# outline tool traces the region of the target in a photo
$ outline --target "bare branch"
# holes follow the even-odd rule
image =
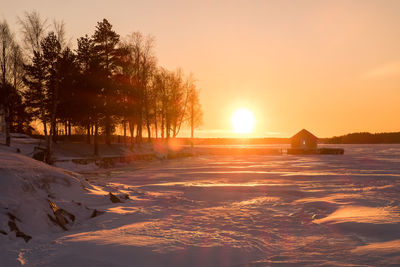
[[[34,52],[41,52],[41,46],[40,44],[46,33],[48,26],[47,19],[42,19],[39,13],[35,11],[25,12],[24,17],[20,18],[18,16],[18,21],[21,26],[21,30],[23,35],[24,48],[28,54],[30,58],[33,56]]]

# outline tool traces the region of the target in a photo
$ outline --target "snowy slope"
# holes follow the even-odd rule
[[[79,175],[75,173],[50,166],[25,156],[2,149],[0,153],[0,250],[4,252],[4,247],[14,243],[31,242],[31,238],[35,239],[46,238],[52,234],[61,233],[65,231],[57,220],[63,218],[67,220],[63,226],[67,229],[73,229],[91,218],[95,206],[110,202],[106,197],[104,192],[93,194],[96,190]],[[58,209],[57,216],[54,208]],[[6,257],[0,257],[3,261]]]

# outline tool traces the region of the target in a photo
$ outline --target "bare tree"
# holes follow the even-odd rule
[[[139,32],[133,32],[125,38],[123,44],[128,50],[130,55],[131,65],[129,69],[130,81],[132,90],[136,90],[137,102],[136,116],[137,120],[137,141],[141,143],[142,137],[142,127],[145,122],[146,124],[149,142],[151,139],[151,104],[152,88],[151,84],[152,78],[156,69],[156,58],[154,54],[154,38],[150,36],[145,36]]]
[[[12,98],[10,108],[10,114],[11,118],[10,121],[12,128],[15,132],[26,132],[30,131],[30,122],[31,118],[30,114],[26,111],[26,104],[23,98],[22,94],[23,90],[24,66],[24,60],[20,46],[15,42],[13,42],[10,53],[9,66],[10,64],[10,76],[9,80],[12,87]]]
[[[179,69],[173,72],[160,68],[155,76],[154,83],[154,88],[158,91],[156,95],[158,99],[156,102],[155,106],[160,106],[156,110],[160,113],[159,118],[161,126],[161,138],[165,138],[176,137],[179,133],[180,129],[185,117],[188,99],[188,82],[184,82],[183,72]]]
[[[54,20],[53,23],[53,29],[59,43],[60,43],[61,49],[62,50],[63,50],[69,46],[66,36],[65,22],[61,20],[61,21]]]
[[[42,19],[39,13],[35,11],[25,12],[24,17],[18,19],[19,24],[21,25],[21,29],[23,36],[23,42],[25,50],[29,58],[33,60],[35,57],[38,58],[42,56],[42,49],[41,44],[46,34],[46,31],[48,27],[47,19]],[[45,110],[45,90],[43,89],[42,80],[37,83],[40,88],[37,88],[37,91],[42,95],[40,98],[40,112],[41,120],[43,124],[43,131],[46,139],[48,138],[47,123],[47,118]],[[44,70],[37,70],[40,72],[44,72]],[[39,67],[41,65],[36,65]]]
[[[22,53],[21,48],[18,44],[14,42],[11,49],[11,55],[10,59],[11,69],[12,81],[13,87],[17,90],[21,87],[23,83],[22,78],[23,80],[24,69],[23,71],[24,58]]]
[[[18,18],[18,21],[21,26],[21,30],[23,35],[24,48],[25,48],[30,58],[32,58],[35,52],[41,52],[41,42],[44,38],[46,34],[46,31],[48,27],[47,19],[42,19],[39,13],[35,11],[26,12],[22,18]]]
[[[203,115],[200,102],[199,95],[199,91],[196,87],[196,85],[192,75],[190,75],[188,80],[188,84],[187,85],[189,90],[188,93],[188,111],[187,113],[188,123],[190,127],[191,131],[191,142],[193,146],[194,133],[194,129],[198,127],[202,124],[202,115]]]
[[[8,72],[10,64],[9,65],[11,51],[13,46],[13,38],[11,33],[7,21],[0,22],[0,59],[1,81],[1,93],[0,110],[3,110],[3,120],[5,123],[5,131],[6,145],[9,146],[11,141],[10,134],[10,104],[9,104],[11,92],[11,87],[8,81],[8,76],[9,76]]]
[[[178,135],[185,118],[188,100],[188,91],[189,87],[187,86],[187,82],[184,81],[183,73],[181,69],[177,69],[176,71],[172,73],[170,88],[169,92],[170,94],[170,101],[169,105],[170,113],[172,135],[174,138]]]

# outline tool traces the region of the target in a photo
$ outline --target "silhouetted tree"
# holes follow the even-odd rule
[[[50,115],[50,134],[47,140],[47,157],[49,161],[51,161],[52,149],[54,138],[56,134],[56,119],[57,109],[59,101],[59,93],[61,78],[60,62],[61,60],[61,46],[54,32],[51,32],[42,40],[41,45],[43,53],[43,59],[45,70],[45,81],[48,101],[47,105],[48,112]]]
[[[12,105],[10,105],[10,120],[11,122],[10,127],[10,131],[16,133],[28,133],[28,134],[32,132],[32,128],[30,125],[32,119],[31,115],[27,111],[27,106],[25,101],[24,103],[21,93],[15,89],[15,87],[10,85],[11,94],[9,98]]]
[[[94,143],[94,154],[98,156],[98,138],[101,121],[103,121],[105,112],[104,91],[105,83],[110,79],[105,75],[104,68],[101,64],[102,60],[97,52],[95,48],[95,44],[92,38],[86,36],[78,39],[77,60],[80,72],[81,73],[79,81],[79,92],[80,96],[78,100],[83,105],[80,105],[82,117],[82,124],[87,127],[88,141],[90,140],[90,128],[93,127]]]
[[[59,92],[59,102],[57,112],[57,116],[64,125],[65,129],[65,133],[71,136],[71,130],[73,121],[77,124],[83,114],[80,113],[81,109],[81,105],[86,105],[79,100],[80,95],[79,88],[79,70],[76,61],[76,57],[74,53],[67,47],[62,53],[59,62],[60,79]]]
[[[24,46],[29,62],[23,65],[22,54],[17,44],[10,54],[13,60],[5,59],[15,64],[6,70],[6,78],[1,91],[2,95],[11,95],[14,102],[11,119],[13,129],[28,130],[28,121],[32,118],[41,120],[47,143],[49,155],[52,150],[52,144],[57,132],[57,127],[63,124],[67,135],[71,135],[72,127],[85,127],[87,132],[87,142],[91,143],[91,135],[94,135],[94,154],[98,156],[98,135],[104,132],[107,145],[111,143],[111,136],[117,124],[122,123],[125,143],[128,125],[132,141],[142,142],[143,132],[147,132],[148,142],[154,133],[156,138],[160,132],[162,138],[176,137],[184,124],[189,125],[191,129],[191,137],[194,138],[194,129],[200,125],[202,116],[198,93],[193,78],[185,76],[181,70],[171,71],[157,67],[157,60],[154,54],[154,39],[139,32],[132,33],[122,42],[110,23],[105,19],[97,23],[94,33],[90,38],[86,35],[78,39],[76,54],[68,48],[65,36],[65,26],[63,22],[53,22],[54,31],[46,35],[47,21],[42,19],[37,12],[27,12],[19,22],[22,27]],[[50,137],[47,129],[50,125]],[[27,87],[21,91],[22,86]],[[20,91],[24,92],[21,96]]]
[[[45,136],[47,139],[47,129],[48,115],[46,106],[47,98],[48,98],[46,90],[44,86],[45,78],[45,63],[43,57],[39,52],[35,51],[32,59],[32,63],[24,65],[25,74],[23,78],[24,83],[26,87],[24,94],[25,100],[28,105],[27,106],[29,112],[34,119],[38,119],[42,122]]]
[[[42,49],[41,44],[46,34],[46,30],[48,26],[47,19],[42,19],[40,15],[36,11],[26,12],[22,18],[18,18],[18,21],[21,26],[21,30],[23,38],[23,46],[30,61],[26,66],[27,76],[25,81],[29,91],[26,96],[27,98],[28,107],[31,111],[34,118],[38,118],[39,115],[43,126],[43,130],[46,140],[48,134],[47,127],[48,117],[45,110],[45,105],[46,97],[45,90],[43,87],[43,77],[44,69],[42,54]]]
[[[113,104],[110,100],[113,95],[115,87],[113,87],[112,77],[115,73],[117,68],[117,59],[118,51],[117,47],[119,40],[119,35],[112,29],[112,25],[105,19],[97,24],[95,32],[93,36],[94,51],[97,55],[98,60],[99,64],[102,68],[102,72],[101,74],[103,81],[102,88],[102,98],[104,102],[104,124],[106,139],[106,144],[110,145],[111,143],[112,124]]]
[[[182,71],[179,69],[174,72],[170,73],[168,93],[169,94],[168,98],[167,115],[167,139],[171,136],[175,138],[179,133],[182,124],[185,118],[186,111],[188,98],[188,88],[184,83]]]
[[[32,129],[30,125],[32,118],[28,112],[27,113],[26,102],[23,98],[21,92],[24,88],[23,87],[24,65],[22,52],[19,45],[14,41],[12,46],[9,60],[10,70],[10,80],[12,87],[10,99],[9,103],[11,103],[10,108],[10,118],[11,132],[25,133],[30,133]]]
[[[22,56],[20,52],[19,47],[16,43],[10,30],[7,21],[0,22],[0,71],[1,75],[0,84],[0,113],[2,110],[4,125],[5,123],[5,133],[6,145],[9,146],[11,141],[10,132],[13,128],[14,109],[16,109],[16,105],[22,105],[22,101],[17,86],[21,83],[19,83],[21,75]]]
[[[93,40],[87,36],[82,37],[77,40],[78,47],[76,51],[77,55],[76,56],[78,68],[81,74],[78,80],[79,96],[76,100],[79,107],[79,112],[81,115],[79,122],[82,126],[86,127],[87,133],[87,143],[91,144],[90,143],[90,136],[91,128],[94,124],[94,122],[91,115],[94,108],[93,98],[95,96],[90,88],[90,84],[89,77],[96,61],[93,46],[94,48]]]
[[[131,84],[132,93],[136,94],[136,109],[134,110],[136,114],[132,116],[138,120],[136,121],[137,127],[137,142],[142,142],[142,128],[145,123],[148,135],[148,139],[150,142],[151,134],[150,124],[152,123],[151,116],[151,106],[152,88],[151,84],[153,75],[156,69],[156,58],[154,55],[154,39],[149,36],[145,36],[139,32],[134,32],[126,37],[124,44],[125,49],[129,50],[130,64],[129,73]]]
[[[18,18],[18,21],[21,26],[21,30],[23,37],[23,44],[26,51],[29,57],[32,58],[36,55],[33,54],[36,52],[41,53],[41,43],[46,35],[46,30],[48,26],[47,19],[42,19],[39,13],[35,11],[26,12],[22,18]]]

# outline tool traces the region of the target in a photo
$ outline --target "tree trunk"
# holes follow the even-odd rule
[[[43,130],[44,134],[46,141],[48,136],[47,126],[47,122],[45,118],[44,111],[43,109],[41,113],[42,120],[41,118],[43,126]]]
[[[144,107],[145,111],[146,129],[147,127],[148,143],[152,142],[151,141],[151,133],[150,122],[149,105],[146,92],[144,95],[145,99]]]
[[[165,124],[164,126],[164,107],[161,115],[161,137],[164,141],[165,136],[164,133]]]
[[[6,146],[10,146],[11,142],[10,128],[11,124],[10,117],[10,112],[9,107],[5,107],[4,111],[5,113],[5,128],[6,142]]]
[[[166,139],[168,140],[170,137],[170,128],[171,124],[170,126],[170,121],[167,115],[166,120]]]
[[[193,147],[194,137],[194,105],[192,102],[191,109],[191,119],[190,117],[191,121],[191,147]]]
[[[126,125],[126,120],[124,120],[123,123],[123,130],[124,136],[123,140],[124,144],[128,143],[126,141],[126,136],[127,138],[126,133],[127,128]]]
[[[155,134],[155,138],[158,139],[158,130],[157,115],[157,107],[155,107],[154,120]]]
[[[47,146],[47,156],[46,161],[51,164],[53,160],[52,158],[53,150],[53,141],[55,138],[57,134],[56,123],[56,114],[58,102],[58,90],[59,90],[58,86],[58,82],[56,82],[56,84],[54,88],[54,93],[52,101],[52,107],[50,125],[50,135],[48,139]]]
[[[24,133],[24,122],[22,118],[20,118],[18,122],[18,132],[23,133]]]
[[[137,132],[136,139],[137,143],[141,143],[142,141],[142,136],[143,118],[143,100],[139,101],[138,113],[137,126]],[[143,91],[141,94],[142,100],[143,98]]]
[[[105,122],[105,136],[106,134],[105,139],[106,139],[105,142],[107,145],[111,145],[111,119],[109,115],[107,114],[106,113]]]
[[[149,120],[147,120],[147,125],[148,139],[149,144],[151,141],[151,130]]]
[[[0,113],[2,110],[2,116],[1,114],[2,118],[2,125],[0,126],[3,132],[4,131],[5,133],[5,126],[6,128],[5,123],[6,122],[5,115],[5,107],[1,106],[0,109]]]
[[[90,138],[91,140],[91,127],[89,122],[87,125],[87,138],[86,140],[87,144],[90,144],[91,142]]]
[[[59,130],[57,122],[54,122],[54,128],[55,130],[53,134],[53,142],[56,144],[58,140]]]
[[[132,145],[133,147],[134,141],[134,126],[133,121],[129,121],[130,138],[131,147]]]
[[[68,128],[68,124],[66,121],[64,124],[64,130],[65,134],[63,135],[67,136]]]
[[[71,131],[72,129],[71,122],[69,119],[68,124],[68,133],[69,139],[71,136]]]
[[[98,124],[96,120],[94,127],[94,155],[97,156],[99,155],[98,142]]]
[[[5,99],[4,104],[5,102],[4,108],[4,112],[5,126],[6,146],[10,146],[11,141],[10,134],[10,111],[9,107],[10,105],[8,102],[8,98],[10,93],[8,87],[6,79],[6,69],[7,61],[6,46],[8,45],[6,40],[4,36],[2,43],[2,64],[1,68],[2,74],[2,86],[4,87]],[[4,32],[2,33],[6,34],[6,32],[4,28],[3,27]]]
[[[50,131],[49,135],[47,139],[47,153],[46,162],[50,164],[52,162],[53,144],[53,137],[54,139],[56,129],[55,128],[55,105],[53,104],[51,119],[50,124]]]
[[[141,143],[142,141],[142,123],[139,121],[137,125],[137,132],[136,139],[137,143]]]

